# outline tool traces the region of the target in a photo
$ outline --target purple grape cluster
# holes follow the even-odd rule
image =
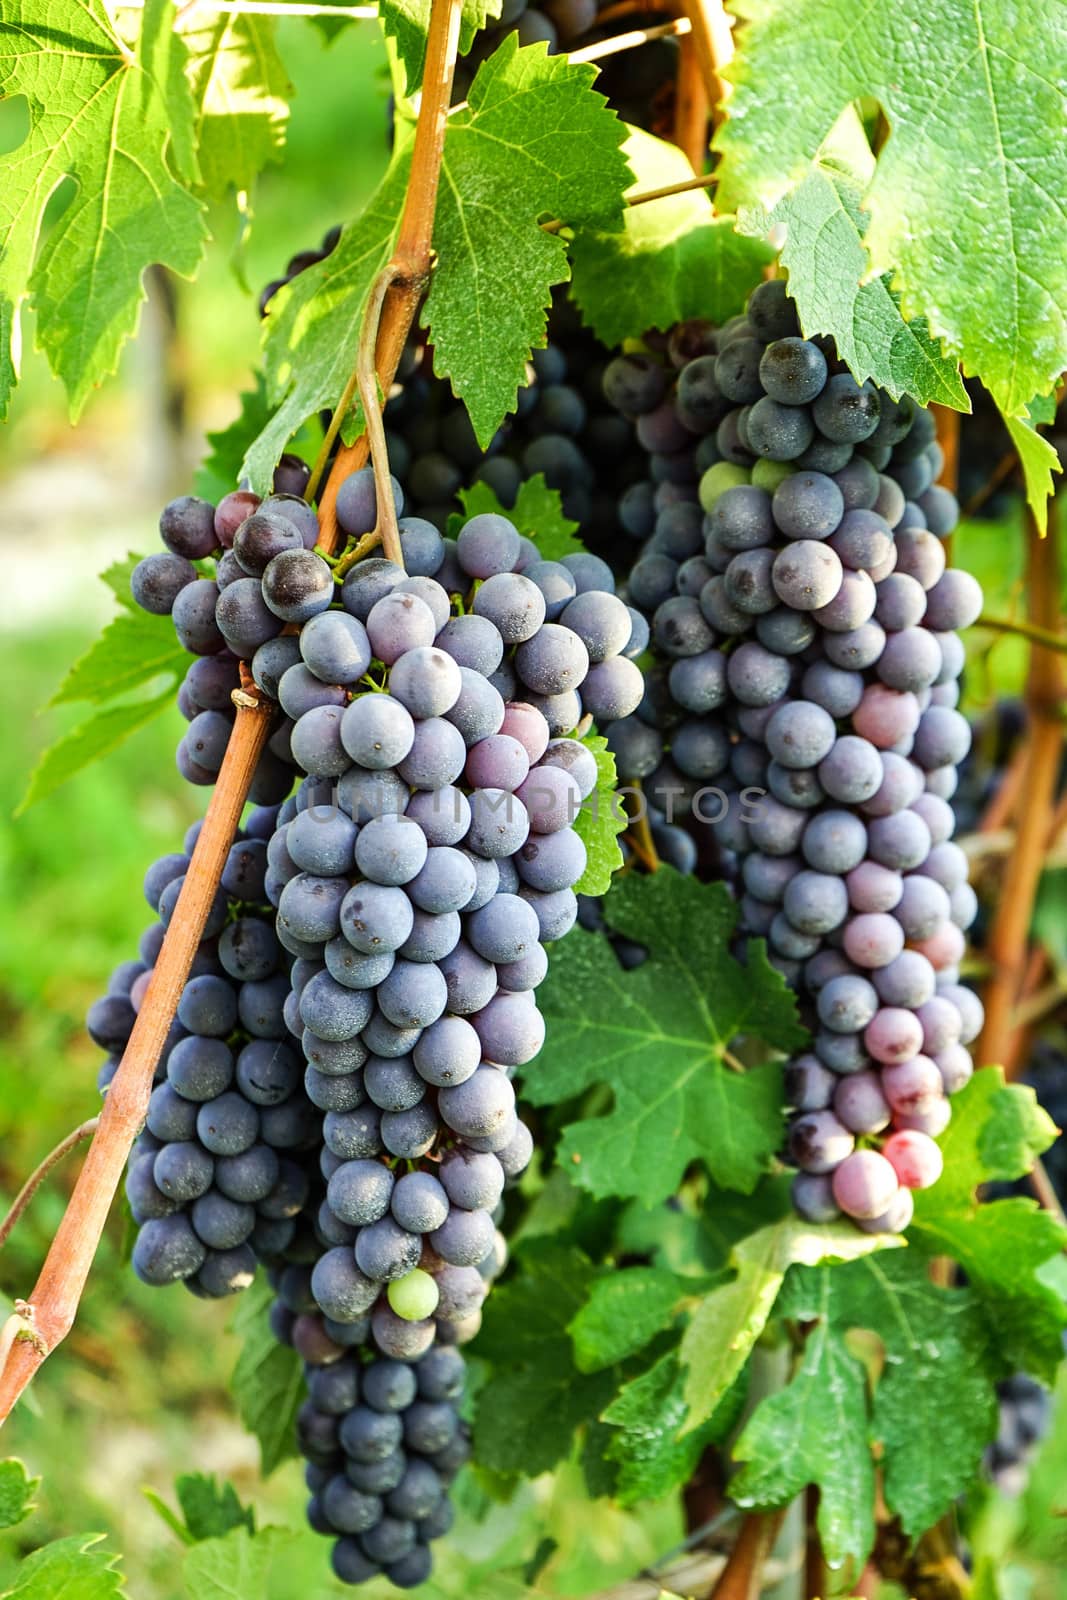
[[[269,744],[273,801],[299,777],[297,791],[271,810],[270,837],[259,846],[256,894],[276,910],[267,928],[279,954],[279,1010],[287,1057],[299,1049],[300,1096],[315,1121],[309,1142],[319,1168],[301,1194],[312,1245],[271,1265],[276,1330],[305,1360],[310,1394],[299,1427],[308,1462],[312,1525],[336,1535],[335,1570],[349,1582],[382,1572],[403,1587],[429,1572],[428,1543],[446,1520],[444,1489],[467,1449],[451,1395],[423,1393],[426,1360],[476,1333],[486,1289],[507,1258],[497,1223],[504,1189],[529,1163],[533,1139],[516,1115],[512,1071],[535,1058],[545,1035],[534,992],[548,969],[545,947],[572,927],[587,853],[574,821],[597,787],[596,762],[576,730],[632,714],[642,695],[642,675],[630,657],[643,643],[639,619],[614,595],[611,569],[590,553],[549,561],[502,516],[475,516],[450,540],[423,518],[399,518],[403,568],[379,556],[335,567],[313,548],[314,515],[303,501],[277,495],[262,503],[240,490],[214,507],[184,500],[163,513],[169,555],[142,562],[132,581],[138,599],[171,574],[170,610],[181,638],[192,612],[207,619],[197,645],[221,644],[281,711]],[[351,546],[378,524],[374,474],[365,468],[340,484],[337,519]],[[173,536],[192,522],[215,541],[215,578],[201,578]],[[219,760],[200,762],[206,737],[198,712],[185,739],[197,782],[215,777],[230,723],[219,721]],[[156,1095],[169,1106],[176,1097],[168,1080]],[[217,1054],[217,1032],[199,1049]],[[180,884],[184,857],[168,868]]]
[[[687,809],[704,818],[712,795],[719,867],[736,882],[744,931],[766,937],[775,963],[799,994],[816,1030],[813,1048],[788,1066],[789,1158],[800,1170],[793,1193],[801,1215],[820,1222],[844,1213],[869,1230],[902,1230],[911,1218],[911,1190],[936,1181],[942,1162],[935,1139],[949,1120],[948,1099],[972,1074],[968,1045],[981,1030],[981,1004],[959,981],[959,964],[976,907],[949,802],[971,733],[956,704],[964,653],[957,632],[977,619],[982,595],[972,576],[947,567],[943,540],[957,520],[955,498],[933,483],[941,464],[931,415],[852,379],[826,341],[803,339],[782,281],[757,288],[743,318],[701,334],[703,349],[672,372],[653,356],[619,356],[604,376],[608,396],[636,419],[637,436],[649,454],[650,480],[622,496],[619,520],[642,544],[629,574],[628,600],[648,618],[654,663],[642,707],[607,731],[622,776],[645,780],[650,800],[672,819]]]
[[[291,959],[278,941],[264,893],[267,844],[276,819],[272,807],[253,813],[232,847],[157,1070],[145,1125],[131,1152],[125,1190],[138,1232],[131,1263],[140,1279],[155,1286],[183,1280],[194,1292],[211,1299],[238,1291],[251,1283],[257,1261],[278,1262],[293,1245],[298,1217],[310,1194],[308,1155],[318,1148],[319,1118],[303,1087],[304,1064],[283,1019]],[[163,857],[150,867],[144,881],[146,899],[160,918],[141,936],[140,959],[123,963],[112,976],[107,994],[92,1005],[86,1022],[92,1039],[110,1052],[97,1081],[106,1093],[149,988],[164,933],[174,911],[200,824],[187,834],[184,851]]]

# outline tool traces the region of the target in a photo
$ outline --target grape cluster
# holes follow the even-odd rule
[[[181,1280],[202,1296],[219,1298],[249,1285],[258,1260],[274,1262],[292,1246],[298,1216],[310,1193],[307,1153],[318,1145],[318,1116],[303,1087],[304,1064],[283,1019],[291,960],[278,941],[265,899],[266,841],[274,827],[274,810],[269,808],[253,814],[232,847],[156,1075],[145,1126],[131,1152],[125,1190],[138,1231],[131,1262],[139,1278],[156,1286]],[[107,995],[93,1004],[86,1023],[92,1039],[110,1052],[97,1081],[106,1091],[147,993],[164,933],[173,914],[200,825],[194,823],[182,852],[162,857],[146,873],[144,894],[161,919],[147,928],[140,942],[140,959],[122,964],[113,974]]]
[[[573,733],[591,718],[608,723],[633,712],[642,694],[640,621],[614,594],[610,569],[591,553],[547,561],[503,516],[475,516],[450,540],[423,518],[399,517],[404,568],[378,556],[334,569],[312,546],[314,516],[301,499],[235,492],[215,507],[187,499],[165,509],[161,523],[170,554],[140,563],[132,582],[140,600],[159,571],[173,576],[170,610],[181,638],[192,608],[206,619],[200,643],[221,643],[281,711],[269,745],[275,784],[298,789],[269,811],[269,837],[257,843],[254,894],[274,951],[282,1054],[300,1059],[296,1075],[318,1169],[293,1201],[307,1213],[312,1246],[274,1256],[275,1329],[304,1359],[310,1388],[299,1431],[308,1461],[312,1524],[337,1535],[335,1570],[351,1582],[381,1571],[404,1587],[427,1573],[429,1540],[447,1520],[443,1491],[467,1448],[454,1408],[463,1370],[450,1348],[476,1332],[486,1289],[507,1258],[496,1224],[504,1188],[530,1161],[533,1139],[516,1115],[512,1071],[538,1054],[545,1032],[534,994],[548,967],[545,947],[572,927],[587,851],[573,824],[597,785],[595,758]],[[355,543],[378,524],[374,474],[367,468],[342,481],[336,503],[339,527]],[[171,1131],[154,1109],[133,1170],[164,1158],[152,1142],[196,1143],[183,1121]],[[215,579],[199,577],[174,529],[201,528],[199,558],[216,553]],[[152,886],[172,907],[186,860],[152,871]],[[163,1109],[186,1102],[169,1078],[184,1041],[167,1053],[167,1080],[154,1094]],[[219,1052],[221,1020],[208,1014],[196,1058]],[[430,1352],[448,1367],[447,1394],[427,1391]],[[206,741],[199,713],[185,738],[197,763]],[[242,1099],[226,1082],[219,1101]]]
[[[604,376],[607,395],[634,417],[652,478],[623,495],[619,520],[643,544],[629,575],[628,599],[648,617],[655,665],[639,713],[607,730],[622,775],[646,780],[651,801],[663,809],[712,804],[721,865],[736,876],[743,930],[767,938],[774,962],[798,992],[816,1028],[814,1046],[787,1069],[795,1204],[812,1221],[846,1214],[868,1229],[902,1229],[911,1218],[911,1190],[936,1181],[942,1162],[935,1140],[949,1118],[947,1098],[973,1070],[966,1047],[982,1026],[980,1002],[958,982],[965,931],[977,911],[963,852],[952,841],[956,767],[969,750],[970,728],[956,707],[963,650],[956,633],[979,615],[981,592],[969,574],[947,568],[943,540],[956,521],[955,498],[933,483],[941,463],[930,414],[854,381],[824,341],[803,339],[781,281],[756,289],[745,314],[720,330],[686,330],[704,349],[672,372],[650,356],[617,357]]]

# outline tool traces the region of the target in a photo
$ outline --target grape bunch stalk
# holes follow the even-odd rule
[[[755,289],[745,314],[720,329],[678,329],[698,351],[672,369],[653,354],[618,356],[605,373],[605,393],[632,418],[649,460],[649,479],[625,491],[619,521],[640,543],[626,597],[648,619],[654,663],[639,711],[606,731],[622,776],[639,780],[667,823],[716,801],[709,827],[722,869],[737,885],[742,930],[767,938],[774,963],[795,989],[815,1030],[813,1048],[790,1063],[785,1080],[793,1112],[787,1143],[797,1209],[812,1222],[846,1215],[869,1231],[901,1231],[912,1216],[912,1191],[936,1182],[943,1162],[936,1139],[949,1121],[949,1099],[972,1075],[968,1045],[982,1028],[981,1002],[958,980],[966,932],[977,911],[950,803],[971,738],[957,704],[963,650],[957,632],[977,620],[982,594],[970,574],[947,567],[944,540],[957,520],[955,497],[934,483],[941,464],[932,415],[853,379],[825,340],[802,338],[784,282],[776,279]]]
[[[507,1258],[497,1226],[504,1189],[530,1162],[533,1139],[517,1115],[511,1073],[535,1059],[545,1035],[534,992],[548,970],[545,948],[573,926],[587,849],[574,824],[597,787],[597,764],[576,730],[631,715],[642,695],[640,622],[614,594],[610,568],[587,552],[549,561],[501,515],[474,516],[449,540],[423,519],[399,517],[403,567],[381,557],[329,562],[314,547],[315,515],[298,495],[233,493],[215,507],[186,498],[165,508],[160,526],[169,552],[144,560],[131,578],[135,596],[171,613],[181,642],[229,675],[244,662],[257,688],[279,704],[251,838],[236,841],[227,871],[236,903],[223,885],[197,973],[186,987],[174,1040],[130,1174],[143,1226],[134,1266],[153,1281],[183,1279],[204,1294],[238,1289],[265,1259],[276,1296],[272,1327],[304,1360],[309,1395],[298,1419],[315,1527],[335,1536],[334,1569],[350,1583],[384,1573],[401,1588],[423,1581],[430,1570],[429,1542],[447,1527],[446,1487],[469,1449],[457,1408],[464,1363],[454,1347],[476,1333],[486,1289]],[[212,782],[228,732],[227,712],[193,704],[178,764],[196,782]],[[379,524],[374,472],[363,468],[340,483],[337,520],[353,547]],[[241,1211],[240,1272],[207,1271],[200,1217],[233,1204]],[[240,1036],[241,1000],[257,984],[270,986],[270,1050]],[[151,871],[150,895],[166,918],[187,862],[179,856]],[[221,955],[227,942],[269,947],[249,970]],[[273,1132],[286,1108],[302,1132],[291,1148]],[[214,578],[200,577],[191,559],[216,558]],[[183,1184],[172,1198],[161,1181],[174,1166]],[[263,936],[230,932],[253,921]]]

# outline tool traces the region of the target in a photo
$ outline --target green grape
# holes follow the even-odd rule
[[[437,1284],[431,1275],[417,1268],[389,1283],[387,1292],[389,1304],[396,1315],[407,1321],[421,1321],[431,1316],[437,1308],[439,1293]]]

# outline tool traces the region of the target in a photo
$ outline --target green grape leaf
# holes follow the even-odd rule
[[[296,1537],[284,1528],[267,1528],[254,1536],[246,1526],[233,1527],[224,1537],[211,1537],[192,1545],[186,1552],[183,1568],[186,1590],[198,1600],[246,1600],[266,1593],[271,1569],[279,1554],[279,1546],[293,1542]]]
[[[1030,417],[1011,417],[1002,411],[1003,420],[1011,438],[1023,471],[1027,501],[1035,516],[1039,533],[1043,537],[1047,531],[1047,503],[1054,491],[1052,473],[1062,473],[1063,468],[1057,451],[1048,439],[1037,432],[1033,424],[1033,403]]]
[[[33,1496],[41,1480],[37,1477],[30,1477],[23,1463],[15,1457],[0,1461],[0,1530],[13,1527],[25,1519],[33,1509]]]
[[[574,236],[571,251],[573,282],[571,293],[585,322],[608,347],[653,328],[666,330],[679,321],[702,316],[721,323],[740,310],[774,253],[767,243],[738,233],[730,216],[715,216],[707,190],[692,190],[626,209],[621,233],[582,228]],[[628,128],[623,150],[635,175],[629,194],[667,187],[693,177],[687,157],[677,147],[636,128]]]
[[[263,167],[279,160],[285,139],[292,88],[277,48],[275,18],[243,14],[208,14],[195,5],[179,16],[179,28],[188,52],[187,75],[195,107],[195,128],[202,185],[211,199],[224,199],[230,187],[247,192]]]
[[[820,1488],[818,1524],[828,1564],[861,1566],[873,1543],[873,1443],[879,1446],[885,1498],[911,1537],[927,1530],[971,1483],[997,1424],[996,1379],[1004,1369],[973,1291],[935,1287],[920,1256],[904,1249],[829,1268],[800,1268],[791,1273],[778,1305],[779,1314],[807,1327],[803,1358],[791,1384],[760,1402],[733,1450],[744,1465],[731,1485],[731,1496],[744,1506],[782,1506],[811,1482]],[[867,1330],[881,1341],[886,1357],[870,1401],[868,1375],[845,1341],[853,1329]]]
[[[858,383],[870,378],[897,400],[906,392],[923,405],[935,402],[963,411],[972,409],[955,361],[943,353],[922,318],[906,321],[886,274],[866,280],[867,256],[862,242],[867,220],[860,206],[862,183],[857,181],[856,166],[868,180],[875,164],[860,130],[863,153],[857,162],[850,146],[848,167],[841,164],[834,141],[829,141],[802,182],[780,201],[771,218],[757,213],[743,217],[741,224],[761,237],[776,223],[786,229],[781,259],[789,273],[789,294],[795,299],[802,330],[807,337],[829,333]]]
[[[80,1534],[52,1541],[30,1554],[16,1567],[13,1584],[3,1591],[0,1600],[120,1600],[127,1594],[122,1573],[116,1567],[121,1558],[100,1547],[104,1534]]]
[[[188,190],[197,179],[192,98],[184,78],[185,47],[173,26],[170,0],[147,0],[135,51],[116,35],[102,0],[72,0],[59,10],[47,0],[22,0],[18,21],[5,27],[6,50],[0,57],[0,98],[24,94],[30,109],[30,135],[16,150],[0,158],[0,416],[5,415],[17,374],[19,308],[28,292],[33,296],[38,342],[67,389],[72,419],[77,419],[94,388],[115,370],[120,350],[137,325],[144,269],[157,261],[186,276],[194,273],[206,236],[202,205]],[[73,196],[38,250],[45,204],[64,180],[73,180]]]
[[[537,225],[546,216],[574,228],[595,224],[606,229],[620,226],[629,171],[621,146],[623,127],[603,96],[592,90],[595,68],[548,54],[544,43],[520,48],[515,35],[509,33],[473,79],[468,106],[452,115],[445,144],[434,231],[438,261],[425,309],[437,375],[450,378],[454,393],[465,402],[476,435],[484,447],[515,402],[533,346],[544,346],[551,287],[568,278],[567,247],[562,237]]]
[[[1012,1181],[1030,1170],[1034,1158],[1053,1142],[1057,1131],[1029,1088],[1005,1084],[1000,1069],[991,1067],[980,1070],[953,1100],[953,1118],[940,1141],[946,1169],[937,1185],[916,1195],[915,1220],[909,1233],[917,1248],[930,1255],[949,1255],[963,1266],[1005,1360],[1015,1369],[1028,1371],[1050,1382],[1062,1357],[1062,1335],[1067,1322],[1067,1302],[1045,1275],[1067,1243],[1067,1231],[1032,1200],[1023,1197],[979,1204],[978,1188],[989,1181]]]
[[[238,416],[224,428],[207,434],[208,452],[194,476],[193,492],[200,497],[214,503],[233,490],[240,481],[245,454],[271,419],[272,413],[262,372],[258,371],[253,376],[253,388],[240,392]]]
[[[755,205],[770,210],[807,175],[819,149],[845,107],[864,95],[877,98],[890,130],[861,201],[870,218],[865,240],[869,273],[890,272],[906,318],[925,317],[930,333],[960,355],[966,372],[979,375],[1007,416],[1021,417],[1034,394],[1047,394],[1067,363],[1067,259],[1061,246],[1067,212],[1058,149],[1048,130],[1064,123],[1067,35],[1061,5],[1041,0],[1027,8],[1025,30],[1012,0],[982,0],[943,8],[933,29],[926,0],[876,0],[858,17],[849,0],[800,0],[784,9],[773,0],[740,0],[734,10],[745,25],[744,44],[728,72],[733,86],[726,120],[715,138],[720,157],[719,203],[730,210]],[[804,84],[783,116],[782,84]]]
[[[609,1371],[586,1376],[575,1369],[568,1325],[580,1308],[595,1273],[592,1265],[580,1251],[547,1241],[532,1241],[520,1251],[523,1273],[500,1286],[486,1305],[475,1353],[493,1363],[491,1376],[477,1394],[474,1427],[475,1450],[479,1464],[494,1471],[532,1477],[551,1468],[569,1454],[575,1428],[597,1416],[614,1393],[615,1379]]]
[[[610,1086],[614,1101],[611,1112],[565,1127],[558,1154],[578,1184],[597,1195],[637,1196],[649,1207],[673,1194],[690,1162],[702,1159],[718,1184],[750,1192],[780,1145],[781,1070],[772,1062],[749,1071],[733,1071],[723,1057],[735,1035],[750,1034],[779,1050],[792,1050],[806,1039],[785,981],[770,967],[762,943],[750,942],[744,967],[730,953],[737,911],[723,885],[704,885],[662,866],[654,875],[622,878],[605,904],[605,918],[618,932],[650,949],[646,963],[623,973],[607,939],[577,928],[555,950],[538,998],[549,1028],[543,1052],[524,1074],[525,1094],[536,1105],[569,1099],[596,1082]]]
[[[684,1393],[691,1429],[713,1416],[737,1379],[773,1311],[789,1268],[797,1264],[815,1266],[828,1259],[847,1261],[901,1243],[897,1237],[863,1234],[847,1223],[814,1227],[791,1213],[739,1239],[729,1257],[737,1276],[704,1296],[687,1327],[680,1346],[680,1359],[687,1368]]]
[[[409,170],[411,142],[406,123],[398,123],[398,136],[389,167],[362,214],[344,230],[336,247],[324,260],[308,268],[272,297],[263,330],[267,418],[247,447],[237,477],[248,478],[255,492],[269,493],[274,468],[290,438],[311,414],[336,406],[354,367],[360,327],[372,282],[391,257]],[[359,432],[361,413],[355,408],[342,435],[348,440]],[[244,425],[244,409],[235,427]]]
[[[607,1446],[608,1455],[620,1464],[616,1495],[622,1505],[630,1505],[641,1499],[661,1499],[688,1483],[706,1446],[722,1438],[736,1421],[744,1390],[740,1384],[725,1398],[717,1413],[698,1428],[679,1437],[686,1414],[683,1374],[675,1351],[663,1355],[649,1370],[624,1385],[603,1414],[604,1421],[620,1430]]]
[[[381,0],[379,11],[382,26],[388,38],[394,41],[397,55],[406,73],[406,93],[410,98],[421,88],[431,7],[431,0]],[[460,25],[459,52],[464,55],[470,50],[478,31],[500,17],[503,0],[463,0]]]
[[[510,509],[503,506],[492,487],[480,480],[459,491],[458,497],[463,508],[463,515],[455,514],[454,521],[456,529],[466,520],[476,515],[489,512],[506,516],[519,532],[535,542],[544,559],[559,560],[565,555],[584,552],[585,546],[574,536],[579,524],[564,515],[560,491],[548,487],[543,474],[538,473],[522,482],[514,504]]]
[[[279,1344],[270,1329],[268,1315],[273,1296],[267,1281],[258,1278],[242,1296],[231,1326],[243,1343],[232,1375],[232,1388],[243,1424],[259,1441],[263,1475],[269,1475],[285,1460],[297,1454],[295,1431],[296,1413],[306,1393],[300,1360],[292,1348]]]
[[[86,767],[110,753],[140,728],[172,707],[174,703],[174,686],[169,687],[156,698],[106,707],[64,734],[41,755],[31,772],[26,791],[15,812],[16,817],[50,795]]]
[[[683,1279],[668,1271],[653,1267],[634,1267],[611,1272],[593,1283],[588,1298],[569,1325],[577,1367],[583,1372],[593,1372],[612,1365],[641,1350],[661,1331],[669,1326],[687,1299],[698,1291],[693,1279]]]
[[[578,811],[573,823],[574,830],[582,839],[587,851],[586,867],[575,888],[578,893],[597,896],[606,894],[612,883],[613,875],[624,863],[618,839],[627,826],[627,817],[617,790],[617,776],[614,755],[608,748],[606,738],[588,732],[581,741],[594,756],[597,764],[597,785]]]
[[[175,1481],[175,1489],[183,1520],[178,1521],[160,1501],[156,1507],[162,1512],[168,1510],[168,1519],[192,1542],[222,1538],[234,1528],[244,1528],[250,1533],[256,1533],[254,1513],[251,1507],[243,1505],[233,1485],[227,1481],[218,1482],[213,1475],[196,1473],[179,1475]]]
[[[155,680],[162,674],[169,674],[173,681],[172,693],[185,674],[190,659],[176,639],[170,616],[154,616],[137,608],[122,611],[107,624],[102,634],[71,667],[50,701],[50,705],[86,701],[99,705]]]

